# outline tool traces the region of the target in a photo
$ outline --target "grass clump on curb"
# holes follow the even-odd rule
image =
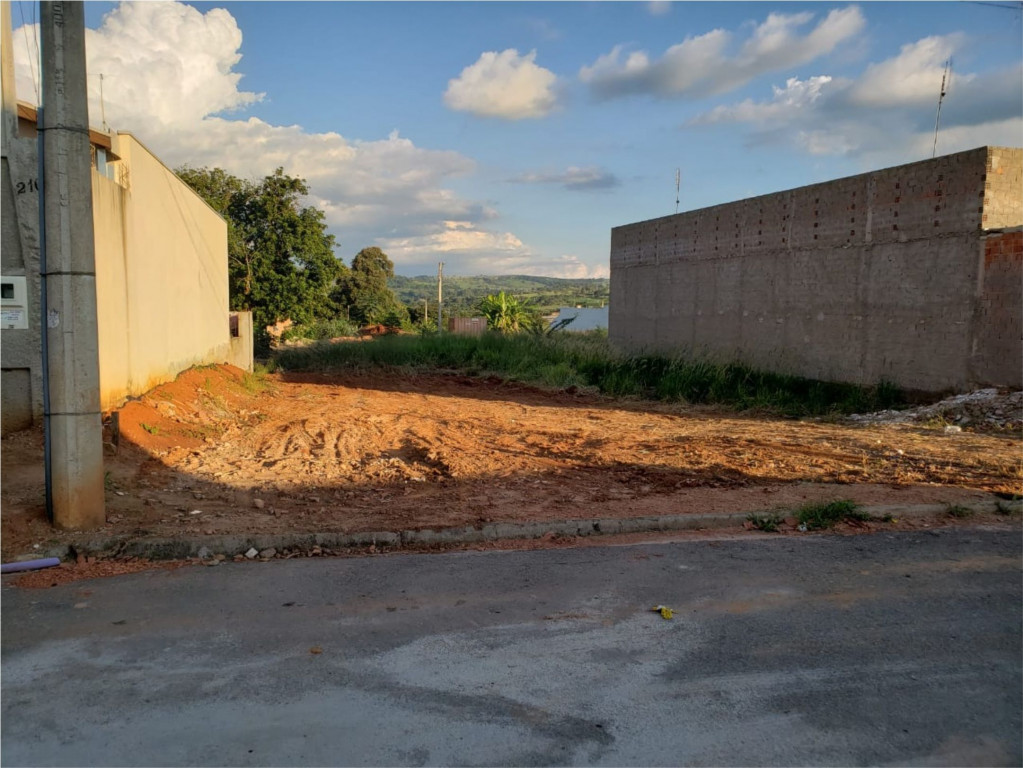
[[[612,397],[639,397],[674,402],[719,404],[739,409],[766,409],[794,417],[863,412],[889,408],[904,401],[900,389],[883,382],[874,387],[822,381],[758,370],[740,363],[718,363],[679,356],[625,355],[615,348],[601,335],[589,333],[548,335],[488,333],[478,337],[449,334],[399,335],[358,343],[321,343],[279,350],[273,362],[283,371],[319,372],[387,368],[407,370],[454,370],[470,375],[490,375],[550,387],[593,387]]]
[[[974,511],[967,507],[957,504],[953,505],[949,505],[946,512],[951,516],[958,519],[967,518],[973,515]]]
[[[779,524],[784,520],[780,515],[761,515],[754,513],[747,514],[747,521],[750,522],[755,529],[765,532],[777,532]]]
[[[819,530],[831,528],[837,523],[848,520],[865,521],[869,519],[869,515],[861,510],[856,503],[850,500],[834,500],[836,501],[812,503],[803,506],[796,510],[796,516],[801,525],[805,525],[807,530]]]

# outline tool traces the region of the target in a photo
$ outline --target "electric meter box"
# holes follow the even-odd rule
[[[26,276],[0,276],[0,329],[28,329],[28,305]]]

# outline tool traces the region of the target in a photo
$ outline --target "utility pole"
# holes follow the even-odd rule
[[[41,146],[43,151],[44,245],[40,260],[46,309],[46,360],[49,396],[44,412],[50,445],[52,486],[50,490],[54,525],[62,529],[95,528],[105,523],[102,430],[100,411],[99,370],[95,266],[85,48],[84,2],[47,2],[40,3],[42,78]]]
[[[424,326],[428,323],[429,318],[428,309],[428,299],[424,298],[423,300],[424,304]]]
[[[443,329],[442,326],[443,310],[442,312],[443,302],[442,290],[443,284],[443,262],[439,262],[438,267],[438,308],[437,313],[438,321],[438,333],[442,333]]]

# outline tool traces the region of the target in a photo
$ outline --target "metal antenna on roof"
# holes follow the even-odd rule
[[[676,168],[675,180],[676,184],[675,214],[679,213],[678,212],[680,200],[680,169]]]
[[[105,132],[109,132],[110,130],[105,118],[105,103],[103,86],[104,78],[104,73],[89,73],[89,76],[94,76],[99,78],[100,84],[100,92],[99,94],[100,98],[101,116],[102,127]]]
[[[947,92],[947,88],[950,84],[951,66],[951,57],[946,62],[941,84],[937,107],[934,140],[932,150],[932,159],[936,154],[936,147],[938,135],[940,113],[942,102]]]

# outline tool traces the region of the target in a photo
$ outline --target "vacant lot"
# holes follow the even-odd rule
[[[448,375],[351,374],[341,377],[313,374],[256,377],[223,367],[196,369],[126,405],[118,414],[119,431],[107,426],[107,531],[148,535],[292,531],[350,531],[461,525],[492,521],[763,510],[820,499],[849,498],[867,504],[965,501],[991,491],[1018,492],[1021,476],[1018,434],[945,433],[940,429],[904,426],[861,426],[846,422],[798,421],[709,409],[613,399],[577,391],[550,392],[497,380]],[[42,439],[39,430],[12,435],[3,441],[3,550],[9,555],[51,538],[42,503]]]

